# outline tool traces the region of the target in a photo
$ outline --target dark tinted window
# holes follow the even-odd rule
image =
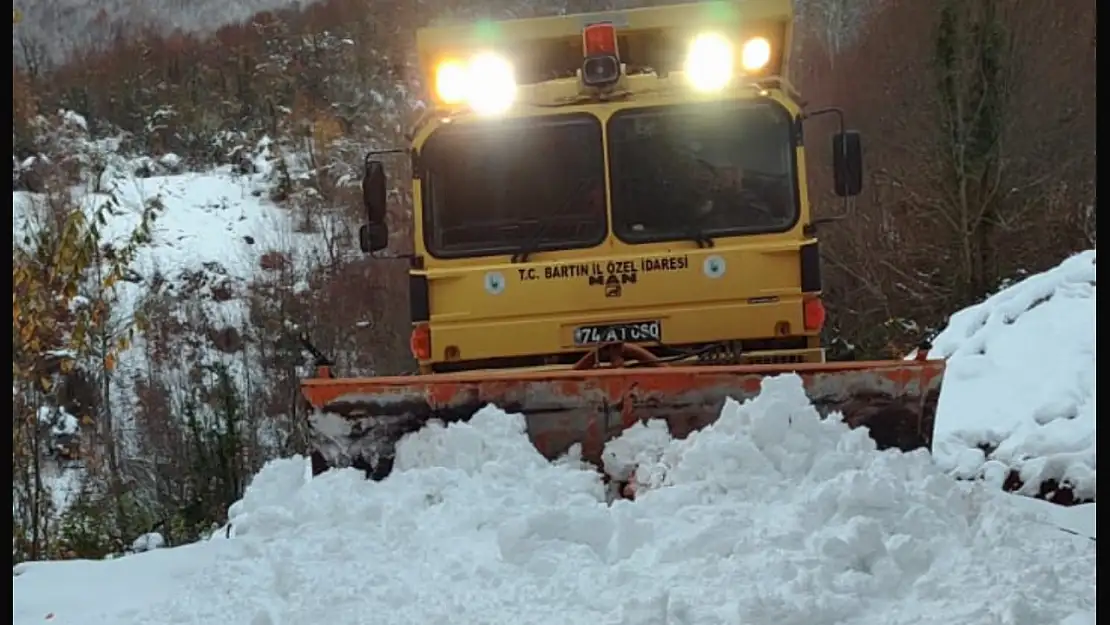
[[[444,257],[476,256],[513,253],[525,247],[542,250],[590,247],[601,242],[606,234],[603,149],[600,122],[592,115],[565,115],[523,120],[495,120],[441,127],[427,142],[421,154],[426,245],[433,255]]]
[[[629,110],[614,115],[609,122],[609,140],[614,229],[618,237],[631,242],[674,240],[702,235],[715,236],[786,231],[796,223],[798,212],[794,178],[794,147],[791,118],[785,110],[771,102],[749,103],[703,103]]]

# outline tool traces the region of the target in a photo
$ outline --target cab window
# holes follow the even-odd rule
[[[698,103],[625,110],[614,115],[608,123],[614,233],[627,242],[646,242],[787,231],[797,223],[799,212],[794,176],[795,148],[792,119],[787,111],[771,100],[739,103]]]
[[[606,235],[606,221],[602,129],[599,120],[592,115],[576,114],[523,119],[466,122],[440,127],[426,143],[419,158],[422,171],[425,243],[430,254],[439,257],[472,257],[515,253],[522,250],[535,251],[591,247],[600,243]]]

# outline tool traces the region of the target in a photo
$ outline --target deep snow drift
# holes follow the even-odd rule
[[[523,435],[523,418],[488,407],[468,423],[429,427],[401,441],[396,471],[382,483],[366,481],[358,471],[334,471],[311,481],[303,458],[269,463],[231,512],[233,537],[103,562],[31,563],[15,569],[13,624],[117,625],[224,624],[230,625],[497,624],[727,625],[938,624],[1076,625],[1094,622],[1095,542],[1062,532],[1047,520],[1010,505],[1016,497],[943,475],[926,453],[877,452],[867,433],[817,416],[795,375],[765,379],[761,395],[743,405],[728,403],[718,423],[682,441],[667,441],[639,426],[611,448],[611,463],[639,455],[647,488],[635,500],[608,504],[597,473],[574,462],[547,463]]]
[[[951,317],[947,327],[936,339],[929,356],[948,360],[936,422],[934,452],[938,465],[960,478],[979,478],[1000,487],[1011,469],[1017,470],[1023,483],[1022,494],[1035,495],[1045,480],[1071,483],[1078,498],[1093,499],[1096,485],[1095,414],[1096,253],[1091,250],[1070,257],[1055,268],[1030,277]]]

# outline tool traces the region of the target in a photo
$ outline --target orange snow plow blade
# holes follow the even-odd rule
[[[880,448],[931,448],[934,418],[945,364],[941,359],[780,365],[680,366],[578,370],[479,371],[399,377],[332,379],[325,367],[316,377],[302,381],[302,392],[315,410],[310,417],[314,448],[314,471],[333,466],[358,466],[379,480],[391,470],[394,445],[405,434],[418,430],[432,418],[447,422],[464,421],[488,403],[510,412],[524,413],[530,439],[541,453],[552,460],[579,442],[584,459],[598,464],[604,443],[637,422],[657,418],[666,420],[673,436],[682,437],[717,420],[727,397],[742,401],[758,394],[762,377],[792,372],[800,375],[809,397],[823,416],[839,410],[851,426],[866,426]]]

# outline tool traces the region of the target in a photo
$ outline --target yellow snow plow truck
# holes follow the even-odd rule
[[[410,268],[411,350],[420,368],[416,376],[337,378],[325,358],[301,388],[313,409],[314,469],[356,465],[378,479],[390,472],[395,442],[430,420],[462,421],[489,403],[526,416],[529,437],[546,457],[557,458],[577,442],[585,459],[598,462],[604,443],[638,421],[664,418],[677,438],[715,421],[727,397],[742,400],[758,393],[763,376],[795,371],[821,413],[841,412],[851,425],[867,425],[880,447],[928,448],[945,363],[926,360],[826,363],[820,335],[825,321],[819,249],[807,189],[804,130],[807,119],[829,113],[841,121],[832,139],[835,192],[847,202],[862,186],[861,142],[836,109],[805,111],[787,77],[793,15],[792,0],[745,0],[472,24],[420,30],[415,42],[430,101],[402,151],[411,158],[414,250]],[[362,250],[370,254],[387,248],[387,172],[378,154],[368,154],[362,192],[368,220],[359,233]]]

